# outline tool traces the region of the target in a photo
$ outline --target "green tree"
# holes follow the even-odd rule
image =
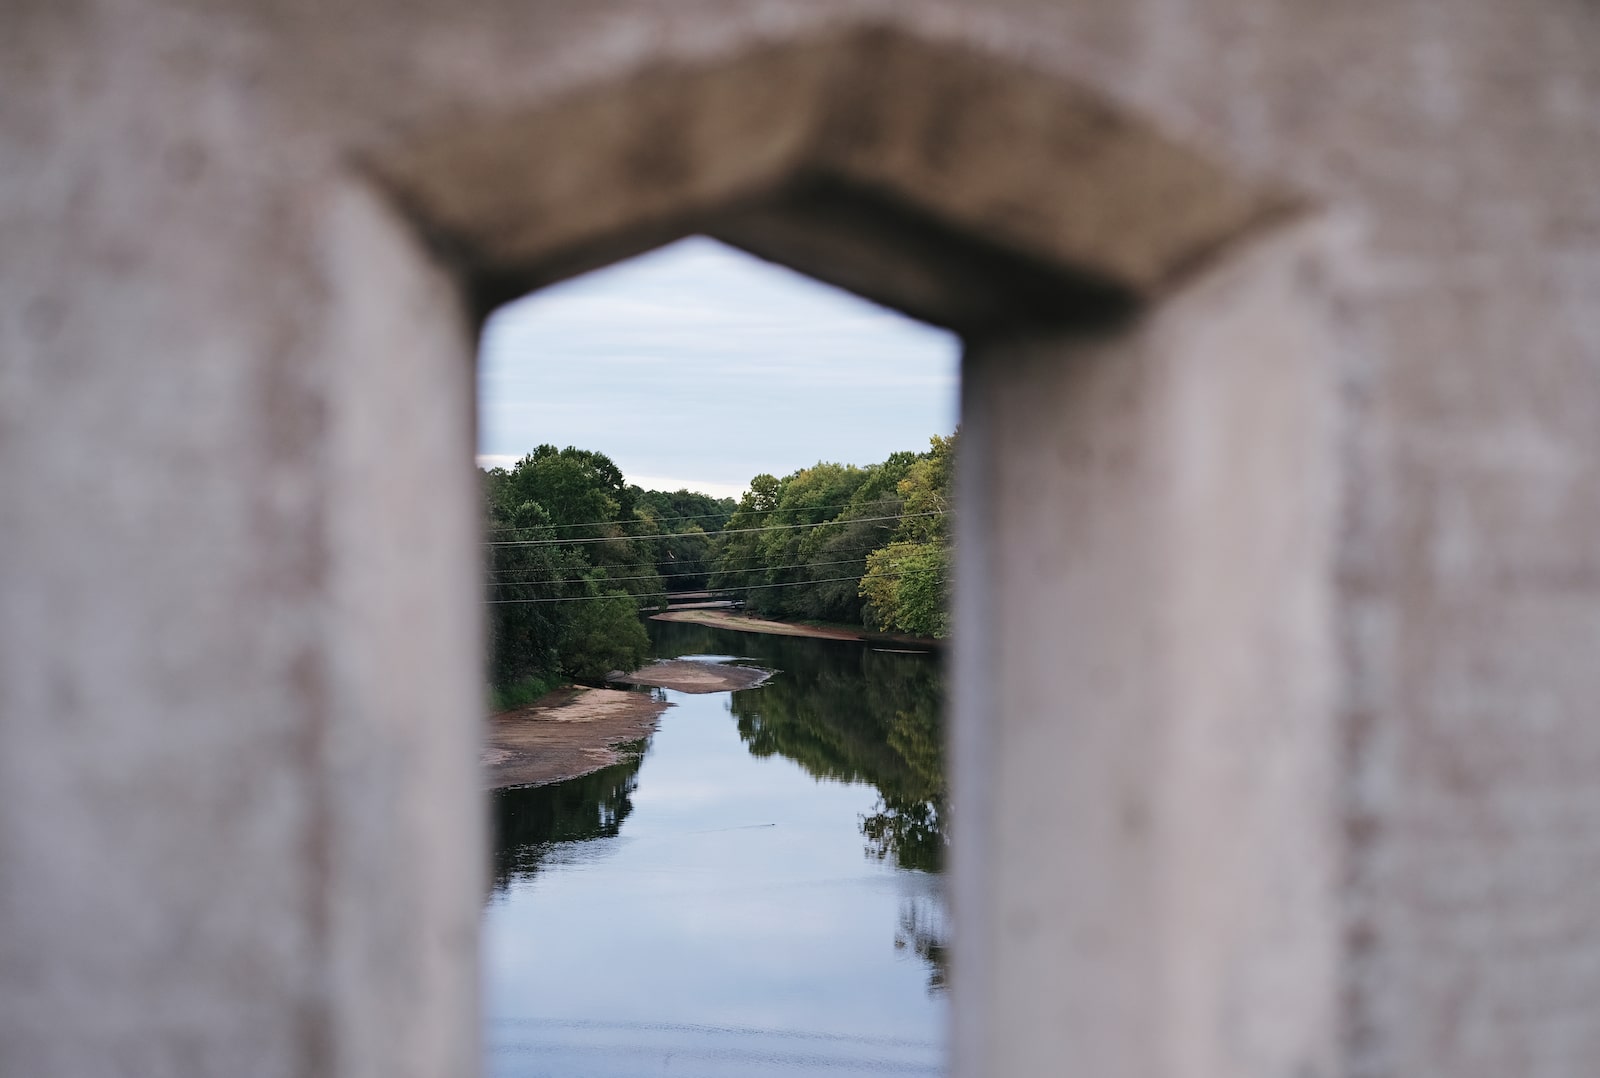
[[[509,474],[507,482],[517,500],[535,502],[542,506],[553,524],[563,529],[564,536],[591,538],[617,533],[612,523],[622,518],[625,490],[622,475],[614,463],[603,454],[568,447],[560,450],[549,444],[540,446],[517,463]],[[603,522],[591,527],[579,527],[593,522]]]
[[[601,681],[613,670],[631,671],[641,665],[649,650],[648,634],[640,620],[634,597],[623,591],[611,591],[602,597],[568,604],[573,608],[562,636],[559,647],[562,670],[573,678],[588,681]]]
[[[640,530],[637,534],[662,535],[666,538],[651,540],[649,546],[655,567],[667,592],[698,591],[707,586],[717,552],[714,536],[734,513],[738,505],[730,498],[719,499],[687,490],[673,492],[649,491],[630,486]]]
[[[929,451],[907,466],[897,486],[904,514],[895,530],[893,541],[868,554],[859,592],[865,603],[863,622],[870,628],[941,638],[950,633],[948,586],[951,559],[949,536],[953,475],[959,432],[948,437],[933,436]]]
[[[759,474],[726,524],[710,580],[713,587],[740,591],[751,610],[771,616],[860,624],[873,628],[931,636],[948,635],[947,591],[951,487],[958,435],[933,437],[926,453],[897,452],[881,463],[862,467],[822,462],[780,478]]]
[[[665,589],[657,569],[655,541],[636,537],[657,534],[649,517],[638,512],[642,490],[625,485],[620,469],[606,455],[591,451],[542,445],[510,468],[483,472],[488,538],[486,593],[489,629],[489,681],[498,690],[552,681],[561,676],[602,677],[609,669],[636,666],[643,653],[637,607],[659,602]],[[593,598],[602,595],[623,595],[621,602]],[[609,648],[602,638],[607,631],[615,637]],[[627,618],[616,616],[625,607]]]
[[[949,635],[950,623],[947,588],[949,550],[946,545],[936,542],[896,542],[873,552],[867,557],[867,570],[860,582],[860,593],[866,600],[866,619],[869,628],[921,636],[942,638]]]

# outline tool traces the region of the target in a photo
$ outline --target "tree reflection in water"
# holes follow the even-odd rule
[[[547,785],[496,790],[492,796],[493,852],[493,890],[503,891],[518,879],[533,876],[559,843],[615,837],[632,809],[631,799],[648,742],[644,739],[621,747],[627,758],[621,763],[577,778]]]
[[[938,661],[930,656],[887,653],[856,645],[838,646],[810,640],[784,640],[785,645],[764,649],[758,661],[776,666],[782,672],[757,690],[734,694],[731,705],[742,737],[756,756],[779,754],[793,760],[816,778],[871,784],[880,793],[879,811],[863,819],[862,830],[875,857],[894,859],[901,867],[933,872],[942,870],[945,848],[942,820],[945,796],[940,721],[942,682]]]
[[[652,623],[659,654],[734,653],[781,672],[758,688],[732,694],[730,706],[740,734],[754,756],[786,756],[817,779],[871,784],[879,793],[878,809],[859,821],[869,855],[907,869],[934,874],[942,873],[947,847],[942,715],[944,688],[942,665],[937,654],[892,652],[857,643],[735,633],[679,623]],[[945,922],[941,907],[927,899],[907,899],[895,944],[910,947],[931,966],[930,988],[942,989],[947,981]]]
[[[944,678],[938,655],[889,652],[858,643],[747,634],[682,623],[650,622],[651,635],[659,658],[698,654],[737,655],[780,673],[758,688],[731,694],[729,707],[752,755],[786,757],[817,779],[871,785],[878,793],[878,806],[858,821],[868,856],[935,877],[942,872],[947,847],[942,729]],[[497,892],[534,873],[567,842],[616,836],[632,808],[631,798],[648,741],[640,741],[629,761],[567,782],[494,792],[494,885]],[[903,900],[894,945],[912,951],[929,965],[929,989],[940,992],[947,983],[946,918],[938,886]]]
[[[902,901],[898,929],[895,936],[895,946],[902,949],[908,947],[930,966],[929,989],[941,992],[948,984],[947,934],[944,903],[926,897],[917,897]]]

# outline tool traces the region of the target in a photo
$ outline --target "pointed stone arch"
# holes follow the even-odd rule
[[[77,1076],[153,1059],[180,1073],[471,1075],[478,1059],[474,990],[481,844],[477,489],[472,478],[472,320],[505,298],[701,231],[965,335],[954,730],[955,1072],[965,1075],[1057,1073],[1245,1078],[1334,1072],[1330,803],[1327,468],[1317,278],[1293,198],[1171,138],[1122,101],[967,40],[880,22],[781,36],[690,60],[665,44],[557,93],[454,25],[493,7],[549,61],[570,39],[552,4],[402,5],[369,4],[240,5],[235,37],[192,12],[53,10],[3,139],[60,229],[24,229],[7,262],[118,300],[96,313],[16,294],[39,361],[11,369],[31,404],[6,415],[17,490],[8,503],[9,695],[24,721],[0,725],[9,884],[0,903],[10,1070]],[[391,78],[430,29],[443,44],[412,85]],[[106,510],[91,529],[65,526],[63,491]],[[142,116],[154,108],[190,142],[154,146]],[[93,71],[72,94],[49,72]]]
[[[970,334],[1017,323],[1068,324],[1117,316],[1171,284],[1214,252],[1293,210],[1287,194],[1243,179],[1092,90],[963,43],[932,40],[890,25],[873,24],[759,46],[714,59],[658,61],[519,109],[455,120],[368,152],[366,164],[436,247],[462,272],[480,309],[692,232],[705,233],[924,320]]]
[[[1291,192],[1247,176],[1182,143],[1110,96],[981,47],[875,22],[689,60],[666,56],[523,106],[461,114],[364,149],[358,159],[480,318],[502,301],[699,232],[960,334],[965,341],[953,716],[954,1071],[960,1075],[1053,1073],[1068,1057],[1087,1074],[1228,1076],[1318,1072],[1332,1059],[1334,998],[1328,775],[1328,468],[1318,227]]]

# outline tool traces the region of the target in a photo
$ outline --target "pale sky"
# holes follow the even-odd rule
[[[718,496],[737,496],[756,473],[783,475],[821,460],[868,465],[897,450],[926,450],[930,435],[950,433],[956,425],[959,342],[954,336],[704,238],[695,236],[621,264],[553,286],[499,310],[488,322],[481,345],[479,463],[506,466],[542,443],[596,450],[612,457],[630,481],[649,489],[694,489]]]

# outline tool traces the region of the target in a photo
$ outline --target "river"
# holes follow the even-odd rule
[[[672,704],[636,760],[567,782],[494,793],[494,882],[483,913],[487,1071],[492,1078],[787,1074],[942,1075],[947,1014],[940,735],[942,677],[936,656],[886,652],[865,644],[749,634],[652,620],[650,628],[657,657],[703,656],[751,662],[779,672],[763,686],[739,692],[694,695],[658,689]]]

